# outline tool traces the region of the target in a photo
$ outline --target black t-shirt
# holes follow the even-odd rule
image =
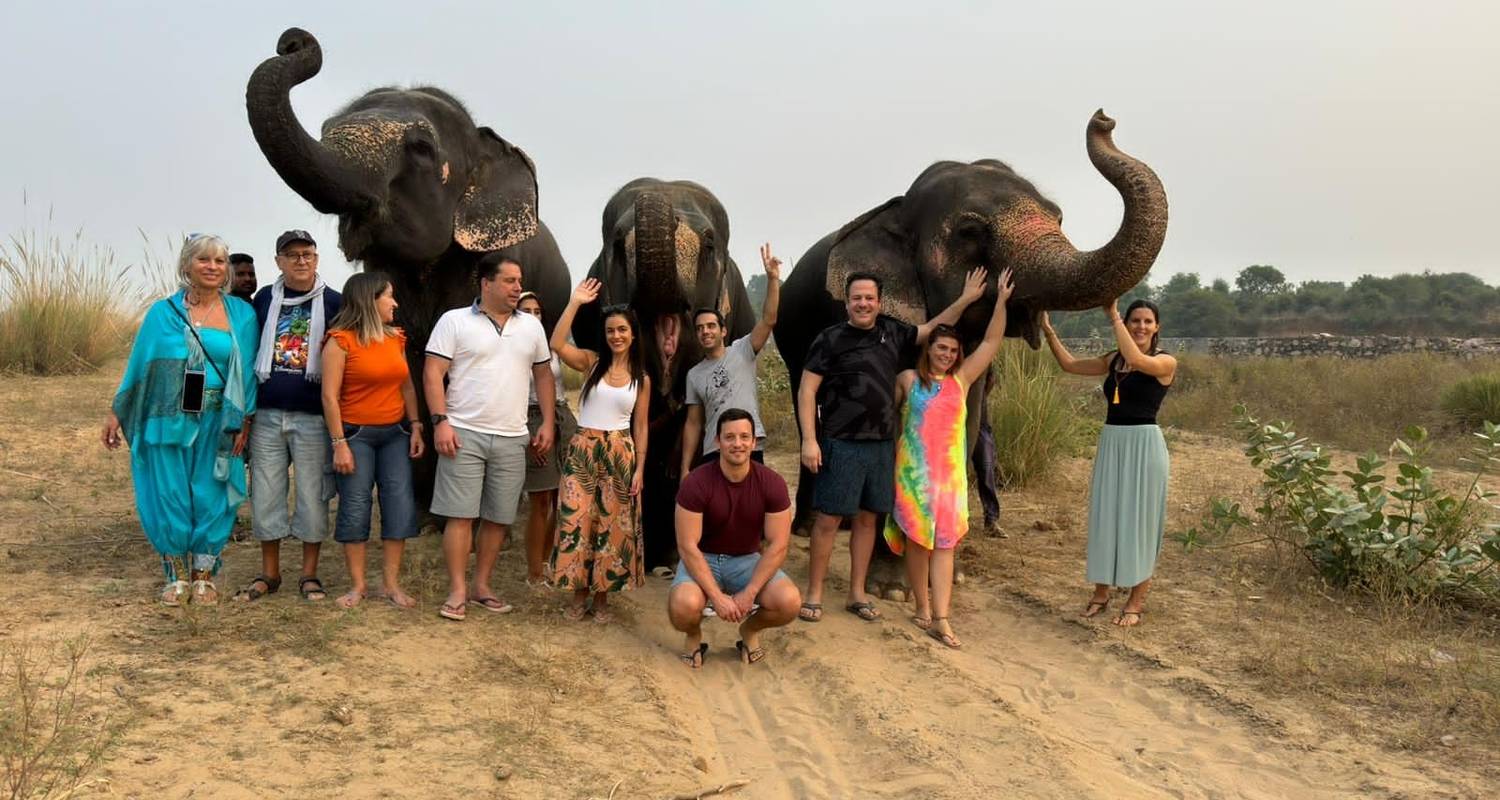
[[[258,388],[257,407],[322,415],[321,384],[306,380],[307,361],[310,357],[312,302],[308,301],[298,305],[285,305],[277,310],[272,345],[271,374]],[[260,288],[253,301],[259,325],[257,332],[262,330],[273,312],[271,308],[272,286]],[[341,307],[341,294],[327,286],[322,293],[325,331]],[[284,296],[294,298],[308,293],[287,289]]]
[[[787,483],[774,470],[752,461],[749,473],[739,483],[731,482],[724,474],[720,463],[716,460],[695,469],[682,481],[677,496],[677,504],[689,511],[702,514],[702,535],[699,546],[700,552],[723,555],[746,555],[759,552],[764,533],[765,515],[779,513],[791,507]]]
[[[879,315],[872,329],[864,330],[845,322],[824,329],[811,344],[805,370],[823,376],[816,398],[823,437],[847,440],[894,440],[897,431],[895,385],[897,372],[915,361],[916,327],[884,315]]]

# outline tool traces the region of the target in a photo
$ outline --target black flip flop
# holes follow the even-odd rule
[[[232,599],[243,602],[248,602],[257,600],[264,596],[275,593],[279,590],[282,580],[279,576],[273,579],[262,574],[255,577],[243,588],[236,592]],[[257,583],[263,583],[267,588],[263,591],[255,587]]]
[[[766,653],[764,647],[759,647],[752,649],[747,646],[742,640],[736,641],[736,648],[740,655],[742,662],[748,665],[752,665],[764,659]]]
[[[875,622],[881,619],[881,615],[876,608],[873,602],[868,601],[852,603],[846,605],[845,610],[854,615],[867,622]]]
[[[799,620],[811,623],[817,623],[821,621],[822,617],[822,605],[818,603],[803,602],[799,610],[798,615]]]
[[[680,653],[678,657],[692,669],[696,670],[701,669],[709,647],[706,642],[701,642],[696,650],[691,652]]]

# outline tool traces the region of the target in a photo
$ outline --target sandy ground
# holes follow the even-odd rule
[[[736,661],[730,624],[707,622],[708,660],[702,672],[690,672],[675,657],[681,642],[665,618],[666,580],[621,596],[617,623],[565,622],[560,597],[524,588],[519,548],[504,553],[497,585],[518,611],[500,616],[473,609],[461,625],[437,618],[443,583],[437,539],[425,536],[410,548],[408,585],[423,601],[413,612],[372,601],[352,612],[299,600],[292,586],[255,604],[172,611],[151,601],[160,574],[132,516],[127,456],[101,453],[96,426],[112,377],[61,380],[9,379],[0,392],[7,432],[0,434],[0,605],[0,647],[88,635],[86,726],[118,731],[118,739],[78,797],[663,798],[744,778],[749,784],[727,796],[750,798],[1153,798],[1482,797],[1500,789],[1490,755],[1437,761],[1429,754],[1395,751],[1314,703],[1260,694],[1231,670],[1216,671],[1204,633],[1233,601],[1162,578],[1146,626],[1132,632],[1075,618],[1082,599],[1080,505],[1059,505],[1086,481],[1086,462],[1070,464],[1046,492],[1006,496],[1010,539],[971,538],[953,618],[965,648],[948,652],[909,624],[903,605],[884,601],[885,620],[868,624],[832,606],[824,621],[766,633],[767,660],[751,667]],[[1180,440],[1173,442],[1174,484],[1239,482],[1228,445]],[[254,544],[231,544],[220,586],[230,590],[258,570]],[[334,597],[346,584],[340,554],[330,548],[322,572]],[[828,597],[842,596],[848,560],[840,544]],[[798,540],[786,569],[799,582],[806,575],[805,543]],[[286,548],[283,574],[296,575],[298,555]],[[1190,568],[1169,551],[1163,573]],[[791,454],[775,454],[772,463],[790,475]],[[1226,625],[1223,650],[1245,638]],[[371,548],[372,582],[378,580],[378,549]]]

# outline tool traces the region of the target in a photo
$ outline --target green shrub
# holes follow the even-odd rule
[[[1474,376],[1454,383],[1442,393],[1441,407],[1457,423],[1466,429],[1480,429],[1485,422],[1500,422],[1500,374]]]
[[[0,644],[0,765],[4,765],[0,783],[0,796],[15,798],[68,798],[87,785],[86,777],[99,768],[120,730],[118,723],[93,712],[93,699],[83,662],[90,644],[86,637],[57,642],[34,642],[22,639]]]
[[[1487,422],[1466,459],[1473,473],[1464,492],[1458,496],[1435,487],[1432,469],[1425,464],[1427,431],[1417,426],[1392,445],[1393,464],[1372,453],[1358,459],[1354,470],[1336,471],[1325,448],[1301,436],[1286,423],[1263,424],[1238,405],[1236,425],[1248,444],[1246,454],[1263,473],[1254,520],[1244,515],[1237,504],[1215,499],[1204,526],[1176,536],[1186,549],[1220,544],[1240,528],[1255,534],[1246,542],[1263,541],[1297,550],[1326,579],[1338,586],[1395,592],[1407,596],[1478,594],[1500,597],[1500,524],[1494,521],[1496,493],[1481,488],[1480,480],[1500,466],[1500,425]],[[1395,466],[1394,486],[1388,485],[1385,468]],[[1348,486],[1335,485],[1343,477]]]
[[[127,351],[143,300],[142,294],[123,288],[131,285],[124,277],[128,269],[117,268],[111,250],[85,247],[80,234],[67,241],[55,236],[25,232],[0,245],[0,370],[44,375],[94,372],[110,359]]]
[[[997,446],[997,479],[1002,486],[1022,486],[1046,472],[1059,458],[1075,455],[1080,450],[1091,427],[1090,420],[1083,415],[1084,398],[1060,381],[1060,372],[1050,354],[1015,344],[1006,344],[994,361],[996,383],[989,398],[990,421]]]

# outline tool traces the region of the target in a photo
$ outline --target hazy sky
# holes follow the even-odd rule
[[[898,194],[933,160],[1000,157],[1064,208],[1066,233],[1083,249],[1104,243],[1118,224],[1121,201],[1085,158],[1082,131],[1098,106],[1117,118],[1116,144],[1153,165],[1166,185],[1172,212],[1165,246],[1150,277],[1157,284],[1179,270],[1229,278],[1249,263],[1275,264],[1293,279],[1351,279],[1365,273],[1465,270],[1500,284],[1494,232],[1500,212],[1499,6],[1491,2],[1260,2],[1233,11],[1205,2],[998,3],[876,2],[575,2],[552,4],[421,2],[56,3],[4,0],[0,57],[0,235],[40,225],[52,209],[54,229],[109,245],[124,262],[140,257],[142,229],[164,250],[168,235],[213,230],[257,257],[263,282],[273,276],[272,245],[281,229],[305,226],[321,239],[325,274],[338,285],[349,272],[336,249],[335,220],[318,214],[279,180],[254,144],[243,105],[246,80],[288,26],[308,28],[324,45],[324,71],[291,95],[305,127],[315,134],[326,115],[367,89],[383,84],[431,83],[461,96],[477,119],[529,152],[539,169],[541,217],[552,227],[575,276],[582,276],[600,248],[600,212],[611,193],[633,177],[688,178],[707,184],[728,207],[732,251],[747,276],[760,270],[755,246],[767,239],[789,260],[854,216]]]

